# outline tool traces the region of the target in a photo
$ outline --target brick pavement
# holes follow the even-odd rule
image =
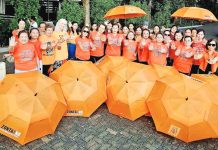
[[[0,135],[0,149],[16,150],[18,149],[25,150],[29,149],[34,150],[38,150],[42,149],[53,150],[59,149],[64,150],[72,149],[73,150],[81,150],[85,149],[94,150],[100,149],[101,150],[137,150],[135,149],[144,150],[196,150],[194,149],[203,150],[207,150],[218,149],[218,139],[211,139],[194,142],[187,144],[179,140],[173,138],[167,135],[162,134],[155,131],[155,127],[151,118],[149,117],[142,117],[133,122],[126,119],[115,116],[109,113],[104,103],[90,118],[74,117],[64,117],[56,130],[55,134],[46,136],[23,146],[18,144],[12,140]]]
[[[55,134],[46,136],[23,146],[22,146],[10,139],[1,135],[0,136],[0,150],[30,150],[39,150],[43,149],[50,150],[58,150],[56,149],[65,150],[81,150],[85,149],[94,150],[100,149],[101,150],[137,150],[135,149],[144,150],[197,150],[209,150],[218,149],[218,139],[211,139],[194,142],[188,144],[164,134],[156,132],[155,127],[151,118],[149,117],[142,117],[133,122],[126,119],[115,116],[109,113],[104,103],[90,118],[74,117],[64,117],[60,123],[55,133]],[[8,73],[13,73],[13,64],[7,65]],[[2,56],[0,53],[0,58]]]

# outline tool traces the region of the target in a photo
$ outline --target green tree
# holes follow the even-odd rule
[[[138,25],[142,25],[144,21],[148,21],[148,19],[150,16],[150,10],[148,6],[147,1],[140,1],[130,0],[130,5],[136,6],[140,8],[145,11],[147,15],[142,17],[129,19],[128,18],[127,23],[131,23],[130,22],[135,24]]]
[[[10,29],[14,29],[17,28],[17,21],[22,18],[26,18],[27,19],[31,17],[31,16],[35,16],[37,18],[37,22],[38,21],[42,19],[39,17],[38,11],[40,6],[39,4],[39,0],[10,0],[10,3],[14,6],[15,10],[15,16],[12,20],[11,24],[10,25]]]
[[[171,20],[171,15],[172,11],[171,13],[172,2],[168,0],[164,0],[160,3],[161,2],[157,2],[155,3],[156,9],[157,12],[154,15],[152,19],[152,25],[157,25],[155,24],[167,27],[170,27],[172,25]]]
[[[59,19],[63,18],[69,21],[75,21],[79,23],[82,23],[84,20],[84,11],[83,6],[79,4],[79,3],[75,1],[71,1],[69,2],[66,0],[64,0],[61,4],[61,9],[57,12],[58,16],[57,14],[57,19]]]
[[[91,3],[91,20],[92,24],[94,22],[100,24],[98,23],[102,23],[106,20],[103,18],[106,13],[112,8],[113,8],[117,6],[121,4],[117,1],[113,0],[106,0],[108,1],[102,0],[92,0]]]

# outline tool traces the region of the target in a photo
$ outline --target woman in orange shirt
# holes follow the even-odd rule
[[[197,36],[194,40],[192,46],[195,51],[196,54],[204,54],[202,53],[206,52],[206,39],[204,38],[205,32],[203,29],[199,29],[197,32]],[[194,60],[192,68],[191,73],[195,74],[199,73],[199,67],[201,60],[202,59],[197,59],[199,60]]]
[[[175,25],[173,25],[170,30],[170,36],[171,40],[174,40],[175,34],[178,29],[179,28]]]
[[[138,59],[139,63],[148,64],[148,60],[149,52],[148,48],[151,42],[151,39],[149,38],[150,36],[150,31],[148,29],[144,29],[142,33],[142,38],[138,45],[138,49],[137,47],[138,53]]]
[[[40,32],[38,28],[31,28],[30,31],[30,40],[29,42],[33,44],[37,52],[39,60],[39,64],[38,68],[39,66],[38,70],[42,73],[42,58],[41,43],[39,39],[40,33]]]
[[[91,41],[92,41],[93,45],[96,49],[95,50],[91,50],[90,52],[91,56],[91,60],[94,64],[96,62],[104,56],[104,45],[106,41],[106,37],[105,32],[106,26],[104,24],[100,24],[98,28],[98,31],[97,32],[92,34],[90,37]]]
[[[135,38],[138,43],[142,38],[142,31],[141,27],[137,27],[135,33]]]
[[[50,24],[48,24],[46,25],[45,34],[40,36],[40,40],[42,44],[41,43],[42,54],[43,74],[47,76],[49,76],[49,74],[52,70],[52,67],[50,67],[54,64],[55,60],[55,47],[57,43],[57,39],[55,38],[53,34],[54,28],[54,26]]]
[[[76,60],[85,61],[91,60],[90,59],[90,52],[93,47],[93,50],[97,50],[96,49],[93,45],[91,41],[91,39],[89,39],[89,35],[90,31],[88,27],[83,27],[82,32],[81,30],[81,34],[80,36],[76,38]]]
[[[123,39],[125,39],[126,38],[129,31],[128,27],[126,26],[124,26],[122,30]]]
[[[176,31],[174,35],[174,38],[170,45],[169,54],[169,59],[170,57],[169,63],[171,67],[173,64],[175,58],[176,60],[175,55],[175,51],[176,49],[184,44],[183,41],[183,32],[179,31]]]
[[[202,57],[203,57],[202,61],[201,61],[200,65],[199,69],[200,68],[199,72],[202,74],[207,74],[212,73],[218,75],[218,68],[217,70],[218,64],[218,52],[216,51],[217,47],[217,42],[213,39],[211,39],[207,41],[206,48],[207,51],[204,53]]]
[[[15,37],[15,40],[18,41],[18,33],[23,30],[25,29],[25,23],[24,19],[19,19],[18,22],[18,29],[13,30],[12,33],[13,37]]]
[[[155,36],[156,37],[158,33],[161,33],[160,26],[156,25],[153,27],[153,33]]]
[[[119,34],[118,33],[119,26],[116,24],[114,24],[112,28],[112,33],[107,35],[108,42],[107,43],[106,51],[106,55],[111,56],[121,56],[121,45],[123,40],[123,36]]]
[[[34,46],[34,45],[29,43],[29,35],[27,31],[25,30],[23,30],[19,32],[18,37],[18,42],[16,42],[15,37],[13,37],[10,39],[9,46],[9,53],[14,56],[15,69],[15,73],[20,73],[25,72],[34,71],[38,70],[38,55],[36,50]]]
[[[128,27],[129,29],[129,31],[135,32],[135,28],[133,23],[129,23]]]
[[[191,35],[194,42],[197,37],[197,32],[198,32],[196,28],[192,28],[191,31]]]
[[[191,75],[190,74],[193,62],[194,50],[191,46],[192,42],[192,37],[190,36],[185,36],[184,39],[184,45],[179,46],[176,50],[175,53],[176,59],[174,60],[173,67],[178,70],[178,71],[187,75]]]
[[[149,55],[148,64],[152,64],[165,65],[167,64],[167,59],[166,61],[167,57],[168,49],[166,45],[163,42],[164,39],[162,34],[161,33],[157,33],[156,38],[156,42],[152,42],[149,46]]]
[[[127,34],[127,38],[124,40],[123,45],[124,45],[123,48],[123,56],[131,61],[136,61],[137,51],[137,42],[135,40],[135,36],[133,32],[131,31]]]

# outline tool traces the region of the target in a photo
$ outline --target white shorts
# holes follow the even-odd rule
[[[19,70],[15,69],[15,74],[19,73],[23,73],[33,71],[37,71],[39,69],[37,68],[30,70]]]

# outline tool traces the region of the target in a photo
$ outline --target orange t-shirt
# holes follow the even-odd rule
[[[66,32],[58,32],[54,31],[53,34],[53,35],[56,39],[61,41],[60,47],[58,46],[55,47],[55,60],[59,61],[60,60],[64,60],[68,58],[68,51],[67,42],[68,41],[64,40],[64,36],[69,37],[68,33]]]
[[[85,38],[77,37],[76,40],[76,58],[77,58],[81,60],[89,60],[90,58],[91,44],[90,46],[91,40],[89,38]]]
[[[175,61],[174,59],[173,67],[179,71],[185,73],[190,73],[192,67],[193,61],[193,56],[190,58],[186,58],[185,55],[186,52],[192,52],[194,54],[195,52],[193,48],[186,49],[185,46],[181,46],[176,50],[180,50],[180,55],[176,57]]]
[[[167,61],[166,61],[168,50],[167,46],[164,44],[159,45],[155,42],[151,42],[153,43],[150,43],[149,48],[151,44],[152,46],[153,44],[153,50],[149,50],[149,56],[148,63],[151,64],[166,65]],[[161,53],[160,50],[166,50],[166,53]]]
[[[112,32],[111,34],[109,34],[107,35],[108,43],[106,49],[106,55],[113,56],[121,56],[121,45],[118,44],[120,44],[119,41],[123,42],[121,41],[123,38],[123,36],[119,34],[117,34],[114,36]]]
[[[206,52],[206,46],[202,43],[204,42],[199,42],[197,43],[193,43],[192,46],[195,51],[195,53],[201,53],[199,54],[204,53]],[[201,61],[201,59],[197,60],[193,60],[193,64],[196,65],[200,65]]]
[[[138,45],[137,52],[138,50],[138,58],[139,62],[147,62],[149,57],[149,52],[148,48],[151,42],[151,40],[150,39],[146,39],[145,42],[145,44],[143,48],[142,49],[141,45],[143,41],[143,40],[142,38]]]
[[[18,41],[18,33],[19,33],[17,29],[12,31],[12,35],[14,36],[16,41]]]
[[[57,41],[57,40],[54,36],[48,37],[47,35],[44,35],[40,36],[40,39],[41,43],[46,43],[48,47],[47,48],[46,50],[42,50],[42,59],[43,65],[50,65],[54,63],[55,59],[55,51],[53,47],[51,45],[52,43],[56,43]]]
[[[202,60],[201,61],[199,68],[204,71],[206,70],[208,63],[208,61],[209,59],[218,57],[218,52],[214,51],[211,56],[210,54],[209,56],[209,53],[207,52],[205,52]],[[216,72],[218,66],[218,62],[214,63],[216,64],[211,64],[211,71],[212,73]]]
[[[39,60],[42,60],[42,55],[41,46],[41,42],[38,40],[34,41],[30,40],[29,42],[34,45],[38,55]]]
[[[96,50],[92,51],[91,49],[91,56],[95,56],[100,57],[104,55],[104,44],[105,42],[100,39],[105,38],[106,38],[106,35],[102,34],[98,35],[98,32],[93,32],[90,36],[90,38],[93,44],[96,48]]]
[[[27,70],[32,70],[36,68],[37,68],[37,59],[38,55],[33,44],[28,43],[24,45],[20,43],[18,43],[14,48],[14,50],[9,52],[14,56],[15,68],[15,69],[20,70],[29,71]]]
[[[75,40],[79,35],[75,32],[76,33],[70,32],[69,36],[70,40],[69,38],[69,43],[74,44],[75,44]]]
[[[136,38],[135,38],[137,42],[140,42],[142,40],[142,36],[136,36]]]
[[[123,52],[123,56],[128,59],[132,61],[136,60],[137,45],[137,42],[132,40],[124,40]]]
[[[170,59],[174,59],[176,56],[175,55],[175,51],[177,48],[183,45],[184,45],[184,43],[179,41],[172,41],[170,45],[171,45],[175,44],[173,45],[175,45],[176,49],[172,49],[171,46],[170,46],[169,53]]]
[[[95,36],[97,32],[97,31],[90,31],[89,38],[92,38],[94,34]]]

